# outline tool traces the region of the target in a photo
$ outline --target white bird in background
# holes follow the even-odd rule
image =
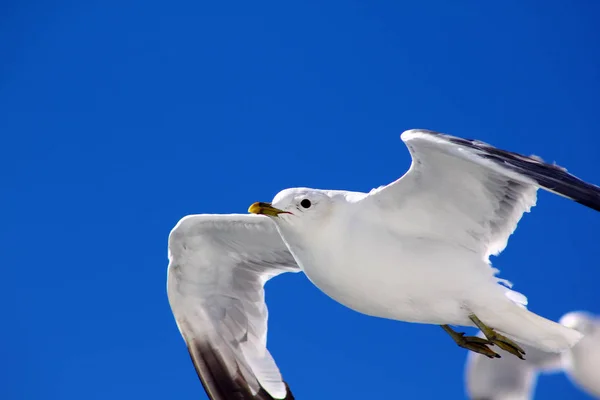
[[[564,371],[573,382],[584,391],[600,400],[600,317],[586,312],[572,312],[563,316],[558,323],[581,332],[585,336],[575,346],[568,351],[562,353],[562,366]]]
[[[546,352],[524,345],[527,355],[527,360],[523,361],[510,357],[503,357],[498,360],[493,360],[473,352],[469,353],[465,368],[466,391],[470,400],[533,400],[538,374],[564,371],[575,385],[595,398],[600,399],[600,318],[585,312],[570,312],[562,317],[559,322],[563,325],[575,329],[584,335],[583,339],[570,349],[560,353],[554,353]],[[508,354],[500,350],[503,356]]]
[[[491,359],[475,352],[469,352],[465,368],[466,388],[469,400],[529,400],[533,399],[538,374],[543,372],[550,373],[560,371],[562,367],[561,364],[560,353],[552,353],[543,351],[527,345],[522,345],[527,355],[527,360],[520,360],[514,357],[510,357],[510,354],[501,349],[497,351],[503,356],[499,359]]]
[[[581,339],[581,333],[534,314],[525,308],[526,297],[505,287],[488,261],[489,256],[503,251],[521,216],[536,204],[536,190],[540,187],[600,211],[600,188],[582,181],[560,168],[537,159],[498,149],[478,141],[462,139],[425,130],[409,130],[401,135],[413,158],[409,171],[397,181],[367,193],[299,188],[282,190],[271,203],[254,203],[248,210],[255,215],[195,215],[184,217],[170,233],[169,244],[168,295],[174,316],[205,389],[211,399],[293,399],[292,394],[266,347],[267,317],[263,286],[267,280],[284,272],[303,272],[322,291],[345,306],[368,315],[404,321],[441,325],[458,345],[492,358],[500,356],[489,347],[495,345],[522,359],[524,351],[513,339],[546,351],[557,352],[570,348]],[[486,338],[465,336],[451,328],[450,324],[480,327]]]

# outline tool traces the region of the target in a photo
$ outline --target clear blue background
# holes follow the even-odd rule
[[[1,150],[0,241],[2,260],[0,352],[0,399],[200,399],[204,394],[171,314],[166,295],[167,235],[179,218],[190,213],[245,213],[250,202],[270,199],[281,189],[292,186],[365,190],[393,181],[407,169],[411,160],[399,136],[404,129],[421,127],[483,140],[498,146],[555,161],[584,179],[600,184],[599,35],[600,2],[594,1],[507,1],[503,2],[385,1],[234,2],[110,0],[106,1],[3,2],[0,8],[0,114]],[[300,274],[280,277],[266,285],[271,314],[269,346],[298,399],[463,398],[463,367],[466,354],[439,327],[388,321],[360,315],[331,301]],[[574,308],[600,312],[599,273],[597,251],[600,214],[564,199],[541,192],[538,207],[523,219],[507,250],[493,262],[530,300],[531,309],[554,320]],[[540,379],[537,399],[585,399],[560,375]]]

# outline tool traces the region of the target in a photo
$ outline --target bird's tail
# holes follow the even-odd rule
[[[485,324],[514,339],[519,342],[535,347],[541,350],[552,352],[561,352],[570,348],[576,344],[583,336],[580,332],[566,327],[542,317],[526,309],[525,307],[512,303],[505,308],[502,313],[489,310],[483,311],[478,316]]]

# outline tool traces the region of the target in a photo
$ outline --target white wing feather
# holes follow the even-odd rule
[[[186,342],[196,369],[211,399],[226,399],[234,393],[243,393],[256,399],[275,399],[293,398],[282,379],[279,369],[266,347],[268,311],[264,299],[264,284],[271,278],[285,272],[299,272],[298,266],[277,232],[275,225],[268,217],[253,215],[233,215],[194,215],[183,218],[172,231],[169,240],[168,298],[179,329]]]
[[[486,256],[499,253],[505,248],[508,238],[515,229],[523,213],[528,211],[535,205],[537,188],[531,180],[507,171],[469,150],[437,136],[421,131],[407,131],[400,136],[406,144],[413,159],[409,171],[398,180],[385,187],[372,191],[371,195],[385,207],[396,208],[402,214],[397,216],[410,231],[426,236],[434,236],[445,240],[449,238],[458,244],[482,253]]]
[[[600,188],[585,182],[566,172],[564,168],[545,163],[537,157],[528,157],[512,152],[501,150],[479,141],[469,140],[425,130],[409,130],[400,135],[412,155],[412,163],[408,172],[398,180],[386,186],[375,189],[363,200],[377,203],[381,207],[394,211],[399,227],[404,227],[409,234],[454,241],[458,245],[481,253],[486,258],[499,253],[506,247],[509,236],[513,233],[524,212],[528,212],[536,203],[536,192],[539,187],[571,199],[600,212]]]

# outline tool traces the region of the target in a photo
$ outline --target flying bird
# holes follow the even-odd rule
[[[491,359],[481,354],[473,352],[468,353],[465,369],[466,389],[469,400],[532,400],[534,395],[539,373],[553,373],[562,370],[560,353],[546,352],[530,346],[522,345],[527,354],[527,360],[521,360],[510,356],[510,354],[501,349],[497,350],[503,357],[499,359]],[[481,332],[478,337],[484,337]]]
[[[600,317],[586,312],[578,311],[565,314],[558,322],[563,325],[581,332],[584,336],[575,346],[568,351],[562,352],[561,357],[563,370],[575,385],[595,398],[600,399]]]
[[[585,336],[570,349],[560,353],[547,352],[524,345],[523,346],[527,352],[527,361],[522,361],[515,358],[504,357],[499,360],[493,360],[474,352],[469,353],[465,367],[466,390],[469,400],[532,400],[534,396],[538,375],[546,373],[564,372],[576,386],[595,398],[600,399],[600,318],[585,312],[571,312],[566,314],[560,319],[559,324],[575,329]],[[503,349],[498,351],[503,354]]]
[[[249,207],[250,214],[192,215],[182,218],[169,235],[168,298],[178,327],[186,343],[194,365],[210,399],[294,399],[267,347],[267,309],[264,299],[264,283],[283,272],[304,272],[311,282],[336,301],[363,314],[402,321],[440,325],[458,345],[491,358],[500,357],[490,346],[494,345],[520,358],[525,358],[522,343],[550,352],[559,352],[571,347],[581,339],[582,334],[526,310],[526,296],[509,289],[509,282],[495,277],[498,271],[490,266],[489,257],[502,251],[523,214],[535,205],[537,188],[542,188],[600,211],[600,188],[580,180],[560,167],[545,163],[540,159],[501,150],[479,141],[463,139],[426,130],[408,130],[401,135],[412,157],[412,163],[407,173],[396,181],[365,193],[340,190],[286,189],[277,194],[271,203],[257,202]],[[449,325],[477,326],[486,337],[466,336]]]

